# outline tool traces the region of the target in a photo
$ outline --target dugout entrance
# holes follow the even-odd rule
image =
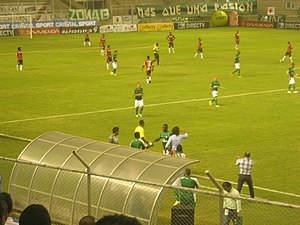
[[[93,216],[100,218],[105,215],[120,213],[138,218],[144,224],[155,224],[159,209],[165,194],[164,188],[156,184],[171,184],[180,174],[184,168],[191,164],[199,162],[198,160],[176,158],[149,151],[143,151],[123,146],[101,142],[57,132],[49,132],[38,137],[27,146],[18,157],[19,162],[15,163],[10,179],[9,190],[14,200],[15,209],[22,210],[29,204],[42,204],[48,208],[53,220],[62,224],[78,224],[79,219],[87,214],[87,209],[89,205]],[[81,157],[90,168],[91,174],[86,174],[87,168],[76,158],[75,153]],[[88,184],[90,184],[90,202],[88,198]]]

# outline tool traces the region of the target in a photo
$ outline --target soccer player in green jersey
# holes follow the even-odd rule
[[[192,189],[196,189],[200,186],[199,182],[197,178],[191,176],[191,170],[188,168],[186,168],[184,177],[178,178],[172,185],[172,186],[177,187],[183,187]],[[174,189],[174,191],[176,195],[176,200],[175,204],[177,204],[179,203],[183,205],[189,205],[195,208],[196,202],[196,193],[195,193],[188,191],[176,189]]]
[[[117,65],[117,60],[118,52],[116,49],[113,54],[112,59],[113,63],[112,61],[113,72],[112,70],[111,75],[112,75],[116,76],[117,74],[116,75]]]
[[[168,126],[167,124],[163,124],[162,129],[162,130],[159,135],[159,137],[154,140],[153,143],[155,142],[159,142],[157,141],[162,140],[163,154],[167,155],[165,154],[167,154],[165,148],[166,145],[170,136],[171,136],[171,134],[168,130]]]
[[[139,132],[135,132],[134,134],[134,138],[130,143],[130,147],[140,149],[144,149],[148,146],[143,142],[144,141],[140,139],[140,134]]]
[[[235,70],[231,73],[234,74],[237,72],[238,72],[238,76],[239,78],[241,77],[240,72],[240,50],[238,50],[236,55],[235,58],[235,63],[234,61]]]
[[[136,113],[136,117],[142,117],[143,109],[144,105],[143,98],[143,89],[140,84],[140,81],[139,83],[138,81],[137,86],[135,90],[134,88],[133,95],[135,98],[135,105]]]
[[[291,67],[287,70],[287,74],[289,75],[289,82],[288,89],[287,93],[292,93],[292,89],[293,89],[293,93],[298,93],[298,91],[296,91],[295,74],[297,77],[297,75],[294,68],[295,67],[295,63],[291,63]]]
[[[220,83],[217,78],[218,77],[214,77],[213,80],[212,82],[211,80],[210,88],[213,98],[210,102],[209,100],[209,105],[211,106],[214,102],[216,106],[216,107],[220,107],[218,103],[218,90],[219,88],[223,88],[220,84]]]
[[[160,65],[159,60],[159,45],[160,44],[156,43],[153,48],[154,57],[156,61],[158,66]]]

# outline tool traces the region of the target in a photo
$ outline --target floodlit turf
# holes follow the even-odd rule
[[[104,57],[100,55],[98,44],[100,34],[91,34],[92,47],[83,47],[83,35],[49,36],[36,36],[31,40],[26,37],[1,38],[0,47],[1,92],[0,133],[29,138],[34,138],[43,133],[53,130],[106,142],[113,126],[120,126],[119,143],[127,146],[133,137],[133,132],[138,123],[133,107],[134,100],[132,94],[137,81],[141,81],[144,91],[145,108],[144,113],[146,139],[153,141],[158,135],[164,122],[169,124],[170,130],[174,125],[186,129],[190,136],[183,142],[184,150],[188,157],[198,159],[202,162],[192,167],[194,173],[204,175],[204,171],[208,169],[217,177],[226,180],[237,181],[238,168],[234,164],[237,156],[242,156],[245,151],[250,151],[255,162],[253,173],[254,185],[277,190],[299,194],[300,120],[300,94],[286,94],[288,79],[286,71],[289,67],[289,59],[282,63],[278,63],[285,51],[289,39],[294,47],[293,56],[297,68],[300,64],[300,46],[299,31],[270,29],[240,29],[241,71],[242,79],[232,76],[235,52],[234,43],[235,28],[212,28],[199,30],[174,31],[176,54],[168,54],[166,39],[168,32],[144,32],[107,34],[107,43],[119,51],[117,76],[112,76],[106,69]],[[148,54],[153,58],[152,47],[157,41],[160,45],[161,67],[156,66],[152,76],[153,83],[147,86],[144,73],[141,69],[144,60]],[[24,143],[1,138],[0,149],[0,156],[17,157],[24,147]],[[209,107],[207,99],[211,97],[209,90],[209,83],[216,74],[224,88],[219,91],[220,108]],[[256,191],[259,197],[300,204],[299,200],[263,191]],[[15,68],[16,60],[15,52],[18,46],[22,46],[24,57],[24,71],[18,73]],[[196,50],[198,37],[202,37],[204,48],[204,59],[193,57]],[[161,152],[161,143],[157,143],[149,151]],[[76,115],[78,112],[96,112],[90,114]],[[243,193],[248,195],[248,189],[244,188]],[[32,118],[40,118],[27,121],[21,121]],[[199,180],[205,184],[210,182]],[[51,118],[43,117],[58,116]]]

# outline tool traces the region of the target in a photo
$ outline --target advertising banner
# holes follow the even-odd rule
[[[286,20],[286,15],[261,15],[259,18],[260,21],[269,22],[285,22]]]
[[[48,12],[51,8],[51,5],[49,4],[39,4],[37,5],[14,5],[0,6],[0,15],[4,15],[21,14],[36,14],[45,13],[48,9]]]
[[[29,23],[25,22],[11,23],[7,23],[8,22],[4,23],[0,23],[0,29],[14,29],[25,28],[29,28]]]
[[[98,33],[99,31],[99,27],[97,26],[95,27],[64,27],[60,28],[61,32],[61,34],[83,34],[87,32],[92,33]]]
[[[277,28],[284,29],[300,29],[300,22],[288,22],[284,23],[277,23]]]
[[[37,35],[50,35],[69,34],[83,34],[87,32],[92,33],[99,33],[99,27],[97,26],[92,26],[88,27],[51,27],[33,28],[32,31],[34,36]],[[31,31],[27,28],[21,28],[19,29],[14,29],[16,30],[8,29],[1,29],[0,32],[0,37],[13,36],[29,36]],[[135,32],[137,29],[136,25],[132,25],[131,27],[127,26],[122,27],[122,32],[131,31],[133,31],[135,26]]]
[[[85,27],[89,26],[89,27],[93,26],[97,26],[97,21],[95,20],[76,20],[78,21],[70,20],[62,20],[60,21],[54,21],[54,27]]]
[[[173,22],[182,22],[197,21],[201,21],[203,20],[202,17],[198,16],[193,16],[195,17],[176,17],[172,18]]]
[[[69,9],[69,13],[71,21],[72,20],[96,20],[101,21],[110,19],[110,14],[109,9],[87,9]]]
[[[59,27],[80,27],[93,26],[97,26],[97,21],[95,20],[80,20],[76,21],[72,20],[61,20],[59,21],[49,21],[33,22],[32,24],[33,28],[40,28]],[[23,22],[11,23],[5,22],[7,23],[0,23],[0,29],[14,29],[25,28],[29,28],[29,22]]]
[[[113,32],[130,32],[137,31],[137,25],[135,24],[124,24],[120,25],[114,25],[113,28]]]
[[[33,27],[32,32],[34,36],[37,35],[56,35],[60,34],[60,28],[48,27],[50,28],[34,28]],[[17,29],[16,31],[19,36],[28,36],[30,35],[30,31],[29,29],[25,29],[21,28],[22,29]]]
[[[118,24],[122,24],[123,23],[122,20],[122,16],[113,16],[113,25]]]
[[[138,31],[152,31],[169,30],[174,30],[174,23],[148,23],[146,24],[138,24]]]
[[[177,29],[183,30],[184,29],[198,29],[209,28],[209,22],[181,22],[179,23],[174,23],[174,28]]]
[[[16,14],[17,14],[22,12],[19,12],[19,7],[17,6],[0,6],[0,15]]]
[[[147,18],[168,17],[184,17],[195,16],[200,15],[211,14],[216,11],[236,11],[240,14],[257,14],[257,0],[252,1],[225,2],[209,2],[173,4],[168,4],[168,6],[164,5],[140,5],[136,7],[136,11],[139,18]]]
[[[132,24],[133,22],[133,17],[130,15],[124,15],[123,17],[122,15],[122,20],[123,24]]]
[[[100,33],[119,32],[130,32],[137,31],[137,25],[135,24],[121,24],[119,25],[105,25],[100,27]]]
[[[104,26],[100,26],[100,33],[109,33],[114,31],[113,26],[114,25],[102,25]]]
[[[243,27],[247,27],[262,28],[275,28],[275,23],[273,22],[269,22],[253,21],[241,21],[240,26]]]
[[[13,30],[4,29],[0,30],[0,37],[13,36],[14,36],[14,30]]]

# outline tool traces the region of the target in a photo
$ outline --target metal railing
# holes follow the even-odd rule
[[[119,191],[125,191],[128,184],[133,182],[137,184],[139,188],[144,188],[149,190],[149,196],[152,190],[159,188],[163,190],[163,198],[158,201],[158,211],[153,211],[155,219],[152,224],[162,225],[174,223],[175,224],[182,224],[181,219],[183,215],[187,220],[191,220],[196,225],[213,224],[218,225],[223,223],[223,215],[222,200],[224,196],[220,187],[218,192],[210,191],[206,191],[201,188],[197,190],[185,188],[176,188],[171,185],[118,178],[110,176],[95,174],[88,170],[84,171],[70,170],[49,165],[35,163],[8,158],[0,157],[0,169],[3,179],[3,190],[7,192],[12,168],[17,163],[27,165],[27,167],[35,167],[38,165],[44,172],[43,180],[35,181],[44,186],[38,191],[33,189],[28,204],[46,202],[44,198],[50,194],[46,192],[48,176],[58,170],[68,174],[68,179],[60,184],[64,188],[60,191],[66,194],[59,196],[61,193],[52,193],[57,200],[46,206],[51,209],[50,212],[53,220],[63,224],[77,224],[81,216],[88,214],[94,215],[99,218],[108,213],[120,213],[119,209],[126,207],[130,211],[138,210],[136,216],[144,224],[150,224],[142,217],[148,213],[144,211],[147,205],[147,196],[134,196],[139,199],[138,205],[133,205],[119,206],[117,202]],[[283,225],[282,221],[286,224],[295,224],[299,223],[300,206],[291,204],[260,199],[253,199],[241,197],[242,205],[242,212],[244,224],[269,225]],[[93,189],[88,195],[78,192],[79,198],[76,200],[72,199],[73,193],[68,192],[69,187],[73,186],[72,182],[78,175],[93,176],[98,180],[99,184],[93,184],[93,188],[100,187],[104,179],[112,179],[116,183],[120,184],[125,188],[122,190],[113,190],[112,195],[108,198],[103,199],[99,202],[97,201],[99,193]],[[176,199],[175,190],[195,193],[197,196],[197,201],[194,208],[183,206],[173,206]],[[13,196],[16,208],[20,207],[19,202],[26,197],[22,195]],[[110,207],[104,207],[101,201],[109,201]],[[75,201],[73,205],[71,215],[69,201]],[[207,172],[209,178],[211,174]],[[20,177],[24,175],[21,172]],[[88,178],[86,181],[88,186]],[[216,186],[220,185],[217,182]]]

